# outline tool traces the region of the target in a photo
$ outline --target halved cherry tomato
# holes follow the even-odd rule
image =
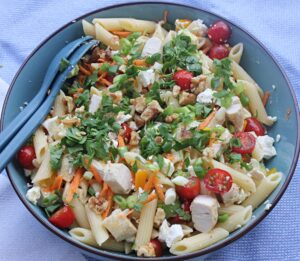
[[[265,133],[265,129],[262,123],[259,122],[256,118],[252,117],[246,119],[246,126],[244,131],[247,132],[255,131],[253,132],[255,132],[257,136],[263,136]]]
[[[231,189],[232,183],[232,177],[228,172],[221,169],[214,168],[209,170],[204,178],[204,183],[207,189],[215,193],[222,193],[227,192]]]
[[[65,206],[56,211],[50,218],[49,216],[49,221],[56,226],[63,229],[71,226],[75,219],[75,216],[73,211],[71,207],[69,206]]]
[[[189,178],[189,182],[184,186],[180,186],[176,185],[176,191],[179,196],[182,200],[193,200],[196,196],[200,194],[200,179],[194,176]]]
[[[35,168],[32,162],[36,157],[34,147],[30,145],[26,145],[28,146],[23,146],[19,151],[17,155],[17,158],[19,162],[23,168],[28,169],[30,170]]]
[[[178,214],[176,216],[172,217],[171,216],[168,220],[170,224],[183,224],[187,221],[183,220]]]
[[[153,239],[149,241],[151,242],[150,243],[153,245],[155,252],[156,257],[162,256],[163,254],[163,250],[162,243],[157,239]]]
[[[231,30],[230,28],[225,22],[221,21],[217,21],[209,28],[207,33],[210,40],[214,42],[215,43],[219,43],[219,44],[227,42],[231,35]]]
[[[246,132],[239,132],[235,134],[234,137],[239,139],[241,143],[241,146],[238,147],[234,146],[232,147],[232,151],[237,153],[244,154],[252,153],[255,147],[256,141],[255,137],[250,133]]]
[[[218,59],[220,60],[226,57],[228,57],[229,53],[229,51],[227,47],[221,44],[214,44],[210,50],[209,51],[208,56],[212,59]]]
[[[131,134],[132,130],[127,123],[122,123],[121,125],[124,130],[123,137],[127,140],[125,141],[129,142],[131,138]]]
[[[177,71],[173,76],[173,79],[178,86],[180,86],[181,90],[187,90],[191,88],[191,81],[193,77],[193,75],[192,73],[185,70],[179,70],[181,71]]]
[[[191,202],[186,200],[181,204],[183,205],[181,205],[183,210],[189,213],[192,212],[190,210],[190,206]]]

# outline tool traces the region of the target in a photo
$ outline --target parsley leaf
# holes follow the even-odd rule
[[[146,61],[147,64],[152,65],[156,62],[160,60],[161,59],[161,55],[160,53],[156,53],[152,55],[147,57],[145,61]]]
[[[56,145],[50,145],[50,165],[52,170],[54,171],[58,171],[60,169],[61,165],[63,150],[59,143]]]
[[[168,218],[177,216],[177,215],[182,219],[186,221],[189,221],[191,218],[190,214],[182,209],[180,205],[180,203],[178,200],[173,204],[167,205],[163,203],[159,202],[158,205],[158,207],[163,209],[165,212],[167,220]]]
[[[212,112],[212,108],[210,106],[200,103],[196,103],[194,109],[195,107],[195,116],[200,118],[203,119],[207,118],[210,113]]]
[[[214,93],[213,96],[219,99],[221,103],[222,106],[226,108],[230,107],[232,103],[232,101],[233,93],[227,90],[222,90],[222,91]]]
[[[79,93],[77,98],[75,100],[75,105],[78,107],[82,106],[82,105],[86,107],[84,108],[88,108],[89,104],[89,100],[90,96],[89,90],[85,90],[83,93]]]
[[[62,58],[60,62],[59,68],[59,72],[62,72],[66,70],[70,64],[70,63],[67,59],[63,58]]]

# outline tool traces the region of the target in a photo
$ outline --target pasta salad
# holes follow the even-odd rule
[[[219,20],[209,27],[200,20],[177,19],[173,25],[165,20],[157,22],[123,18],[95,18],[92,23],[82,20],[84,33],[98,39],[100,44],[85,55],[69,75],[48,116],[27,144],[20,149],[17,157],[30,181],[26,197],[30,202],[43,208],[50,222],[56,227],[67,230],[73,238],[86,244],[105,249],[129,253],[133,251],[139,256],[151,257],[160,256],[167,251],[175,255],[181,255],[205,248],[223,239],[249,221],[255,208],[264,202],[280,182],[282,174],[275,169],[267,169],[263,162],[275,156],[274,139],[268,135],[265,126],[271,126],[277,118],[269,116],[264,108],[270,93],[264,92],[239,64],[243,51],[242,42],[232,46],[228,43],[231,33],[229,25]],[[61,71],[68,66],[68,60],[61,60]]]

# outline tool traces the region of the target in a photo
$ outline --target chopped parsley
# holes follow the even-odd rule
[[[165,211],[166,217],[167,219],[171,217],[174,217],[178,215],[182,220],[189,221],[191,220],[191,215],[187,212],[182,209],[180,205],[180,203],[178,200],[173,204],[167,205],[165,204],[160,202],[158,203],[158,207],[163,209]]]
[[[63,150],[59,143],[56,145],[50,145],[50,164],[51,168],[53,171],[57,171],[59,170],[61,166]]]

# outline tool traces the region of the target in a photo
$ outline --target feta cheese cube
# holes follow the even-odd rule
[[[153,37],[148,40],[147,41],[144,46],[142,53],[142,57],[150,56],[157,53],[161,53],[162,49],[162,42],[159,38],[155,37]]]
[[[26,197],[32,204],[36,205],[38,200],[39,200],[41,196],[41,192],[40,187],[36,186],[35,186],[31,188],[27,191],[26,196]]]
[[[184,236],[183,230],[181,226],[181,225],[176,224],[169,227],[168,223],[165,219],[159,229],[159,240],[165,242],[168,247],[170,247],[176,242],[181,240]]]
[[[94,113],[100,108],[102,100],[102,96],[99,96],[95,94],[94,93],[91,97],[91,98],[89,106],[89,111],[90,113]]]
[[[145,87],[149,86],[149,85],[154,83],[155,79],[155,74],[153,70],[154,69],[150,69],[145,71],[140,71],[137,78],[138,82],[141,86]]]
[[[263,135],[265,136],[259,136],[257,137],[255,147],[252,153],[252,155],[256,160],[260,161],[264,158],[265,159],[269,159],[277,155],[276,150],[273,145],[274,141],[275,140],[271,137],[267,135]]]
[[[213,96],[213,94],[216,92],[212,90],[208,88],[209,89],[206,89],[202,92],[198,94],[197,98],[197,102],[205,104],[209,104],[213,103],[216,99]]]
[[[176,200],[176,193],[174,188],[169,188],[168,190],[167,188],[165,195],[165,199],[164,203],[167,205],[174,204]]]

